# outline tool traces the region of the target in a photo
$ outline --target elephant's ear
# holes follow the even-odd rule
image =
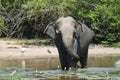
[[[94,35],[94,32],[88,27],[84,24],[80,22],[76,22],[78,23],[77,26],[77,30],[76,31],[78,32],[76,32],[79,39],[81,48],[85,47],[89,45]]]
[[[78,31],[82,31],[83,33],[83,26],[82,22],[78,21],[77,20],[76,28]]]
[[[44,33],[48,35],[53,39],[55,39],[55,29],[54,31],[55,27],[55,22],[52,22],[48,24],[44,31]]]

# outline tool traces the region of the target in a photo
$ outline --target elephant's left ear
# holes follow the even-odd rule
[[[83,47],[89,44],[90,44],[91,41],[94,35],[94,32],[88,27],[84,24],[80,22],[76,22],[79,24],[77,27],[78,28],[76,34],[77,32],[77,35],[80,39],[80,43],[81,47]]]
[[[84,32],[83,24],[79,21],[76,21],[75,26],[76,31],[76,35],[75,35],[78,39],[80,36],[81,32]]]
[[[44,33],[48,35],[53,39],[55,39],[55,22],[52,22],[48,24],[44,31]]]

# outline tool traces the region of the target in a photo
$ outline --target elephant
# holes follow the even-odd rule
[[[81,67],[82,68],[87,68],[87,63],[88,53],[88,49],[89,45],[91,42],[94,35],[94,34],[93,30],[92,30],[83,23],[79,21],[76,21],[73,17],[69,16],[63,17],[64,16],[60,17],[55,21],[52,22],[48,24],[44,31],[44,33],[51,37],[53,39],[58,50],[60,62],[62,70],[68,70],[72,68],[77,69],[78,67],[77,62],[80,61]]]

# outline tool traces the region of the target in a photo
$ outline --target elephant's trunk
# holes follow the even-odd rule
[[[77,55],[78,54],[74,52],[71,48],[67,48],[68,53],[75,59],[79,59],[81,58]]]
[[[80,58],[77,53],[77,51],[74,51],[73,48],[73,38],[72,40],[73,37],[70,38],[70,36],[64,37],[63,35],[62,40],[63,38],[63,43],[68,53],[69,54],[75,59],[80,59]]]

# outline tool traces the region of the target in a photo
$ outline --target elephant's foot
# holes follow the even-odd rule
[[[63,68],[61,69],[63,70],[75,70],[79,67],[65,67]]]
[[[67,70],[72,71],[76,71],[76,68],[72,67],[71,67]]]
[[[62,70],[74,71],[77,69],[73,67],[66,68],[66,67],[63,69]]]
[[[80,60],[81,68],[87,68],[87,59],[83,57],[82,56]]]
[[[87,66],[82,66],[79,68],[87,68]]]
[[[62,67],[62,70],[68,70],[68,67]]]
[[[86,62],[82,62],[81,64],[81,68],[87,68],[87,63]]]

